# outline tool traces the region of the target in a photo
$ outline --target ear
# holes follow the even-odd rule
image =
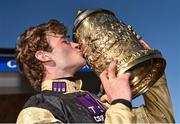
[[[51,60],[51,58],[47,52],[41,51],[37,51],[35,54],[36,59],[37,59],[43,62],[46,62]]]

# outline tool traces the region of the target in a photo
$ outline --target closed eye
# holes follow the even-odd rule
[[[63,43],[70,44],[70,39],[69,41],[70,36],[68,35],[69,36],[65,36],[61,37],[61,42]]]
[[[61,43],[68,44],[70,44],[70,40],[69,42],[67,39],[63,39],[65,40],[61,41]]]

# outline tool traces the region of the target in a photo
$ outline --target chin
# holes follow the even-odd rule
[[[86,65],[86,60],[82,56],[73,61],[75,62],[74,64],[80,69],[82,67]],[[76,62],[75,61],[76,61]],[[76,64],[75,63],[76,63]]]
[[[81,63],[81,67],[85,66],[86,64],[86,62],[84,58],[83,61]]]
[[[80,62],[82,66],[86,65],[86,61],[82,56],[79,58],[79,62]]]
[[[78,66],[79,64],[79,69],[86,65],[86,62],[84,58],[80,61],[79,60]]]

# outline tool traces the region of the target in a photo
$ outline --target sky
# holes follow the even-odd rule
[[[176,122],[180,122],[180,106],[180,96],[179,92],[180,86],[180,41],[180,1],[178,0],[114,0],[113,1],[107,0],[46,0],[0,0],[0,48],[14,48],[16,43],[17,36],[21,34],[25,29],[33,25],[36,25],[43,22],[46,22],[50,19],[57,19],[63,21],[68,28],[70,36],[72,32],[73,23],[77,12],[80,9],[101,8],[108,9],[115,13],[116,16],[125,23],[133,26],[134,30],[140,34],[143,38],[147,42],[154,48],[160,50],[167,63],[165,72],[166,72],[168,84],[173,105]],[[135,105],[141,104],[142,101],[141,97],[136,100],[132,103]]]

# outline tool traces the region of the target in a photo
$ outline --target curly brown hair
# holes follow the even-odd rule
[[[45,69],[41,61],[40,61],[35,57],[35,53],[40,50],[48,52],[52,52],[52,48],[49,44],[46,39],[46,33],[49,32],[57,34],[65,35],[65,37],[67,33],[67,29],[62,22],[59,21],[54,19],[52,19],[45,23],[35,26],[31,27],[23,32],[18,38],[18,42],[16,46],[16,55],[15,53],[17,64],[18,64],[21,71],[29,80],[31,84],[35,90],[41,90],[41,84],[46,74],[45,73]]]

